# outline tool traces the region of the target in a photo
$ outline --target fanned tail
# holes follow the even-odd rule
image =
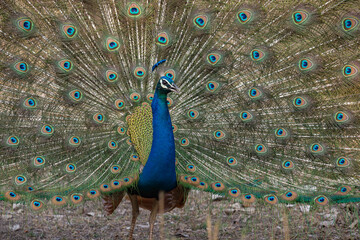
[[[35,211],[48,203],[44,199],[55,205],[76,204],[103,194],[120,191],[136,183],[141,161],[146,160],[151,142],[149,136],[150,113],[145,111],[144,118],[133,125],[132,118],[147,107],[140,107],[144,102],[151,103],[155,85],[160,76],[170,76],[181,89],[181,94],[169,96],[168,101],[176,144],[177,171],[180,183],[190,187],[227,195],[250,204],[259,198],[271,204],[281,201],[301,201],[318,203],[359,201],[359,80],[360,75],[359,42],[359,5],[357,1],[309,1],[305,4],[289,2],[267,2],[259,4],[248,1],[158,1],[148,2],[68,1],[10,1],[0,3],[0,56],[1,60],[0,86],[0,136],[3,142],[0,154],[1,164],[0,193],[8,200],[28,200]],[[154,75],[151,66],[164,59]]]

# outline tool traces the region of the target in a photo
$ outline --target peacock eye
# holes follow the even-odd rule
[[[141,15],[141,10],[139,6],[135,3],[131,3],[128,9],[128,15],[131,17],[137,17]]]
[[[359,19],[355,17],[347,17],[342,20],[342,28],[345,32],[349,32],[353,30],[354,30],[359,27]]]
[[[249,10],[244,10],[246,9],[239,11],[237,15],[238,19],[240,22],[240,23],[244,24],[248,22],[252,19],[253,13]]]
[[[305,10],[301,9],[298,10],[294,12],[293,12],[292,16],[293,22],[297,25],[305,24],[309,19],[310,17],[310,13]]]
[[[198,15],[200,16],[196,16],[193,21],[196,27],[197,27],[201,29],[205,28],[207,24],[208,20],[207,16],[203,15]]]

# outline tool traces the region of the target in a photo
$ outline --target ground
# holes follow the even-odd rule
[[[214,195],[192,191],[186,205],[183,209],[177,209],[165,214],[163,222],[159,216],[155,228],[155,239],[159,239],[162,235],[166,239],[174,240],[183,239],[209,240],[222,239],[258,239],[335,239],[360,239],[359,204],[347,204],[333,205],[326,207],[316,208],[312,205],[294,204],[271,206],[258,203],[249,207],[244,207],[239,203]],[[82,207],[71,207],[56,209],[47,209],[39,213],[30,211],[23,204],[13,204],[5,202],[0,202],[0,240],[9,239],[13,240],[22,239],[53,239],[57,240],[68,239],[126,239],[130,227],[131,213],[131,203],[127,200],[123,200],[118,209],[111,216],[105,216],[100,200],[85,203]],[[134,236],[135,240],[148,239],[148,223],[149,211],[142,210],[138,219]]]

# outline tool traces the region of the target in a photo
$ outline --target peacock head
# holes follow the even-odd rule
[[[162,76],[159,81],[156,87],[156,90],[163,94],[167,94],[171,92],[174,92],[179,93],[179,88],[177,87],[172,79],[166,76]]]

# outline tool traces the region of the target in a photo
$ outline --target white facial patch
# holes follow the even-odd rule
[[[163,79],[161,79],[160,83],[162,88],[167,89],[169,89],[171,85],[170,84],[167,80]]]

